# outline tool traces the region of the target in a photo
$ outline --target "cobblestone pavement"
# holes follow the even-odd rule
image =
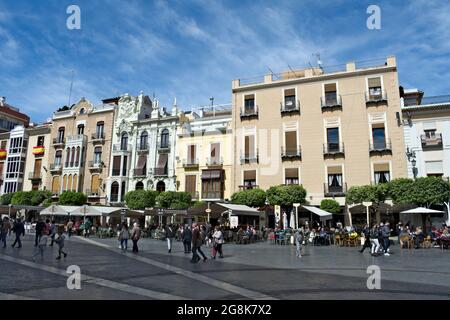
[[[66,241],[66,248],[69,254],[66,259],[56,260],[57,247],[47,247],[43,258],[31,258],[35,250],[32,236],[26,236],[21,249],[12,249],[9,241],[7,249],[0,248],[0,299],[222,299],[226,300],[235,299],[448,299],[450,292],[450,250],[435,249],[402,250],[397,246],[392,246],[392,256],[372,257],[368,251],[361,255],[356,249],[331,246],[317,247],[307,247],[302,259],[295,258],[295,246],[282,246],[262,242],[248,245],[224,244],[224,258],[191,264],[190,255],[184,254],[181,242],[174,242],[172,253],[168,255],[165,241],[142,239],[139,243],[140,253],[121,252],[115,239],[82,238],[74,237]],[[66,284],[69,275],[66,271],[69,265],[79,265],[82,275],[81,290],[68,290]],[[377,265],[381,271],[381,289],[368,290],[367,285],[369,265]],[[203,246],[203,250],[210,258],[210,249]]]

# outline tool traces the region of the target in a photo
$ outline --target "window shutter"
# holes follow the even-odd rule
[[[429,174],[439,174],[443,173],[443,162],[441,161],[427,161],[425,162],[426,168],[426,173]]]
[[[374,78],[369,78],[368,80],[368,84],[369,88],[380,87],[381,87],[381,79],[380,77],[376,77]]]

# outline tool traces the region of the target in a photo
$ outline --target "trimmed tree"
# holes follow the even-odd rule
[[[155,205],[155,200],[158,193],[156,191],[152,190],[134,190],[126,193],[125,197],[125,201],[128,208],[135,210],[144,210],[145,208],[152,207]]]
[[[51,198],[52,194],[50,191],[42,190],[35,190],[31,192],[32,197],[31,198],[31,205],[36,206],[43,204],[46,200],[50,200],[51,203]]]
[[[231,201],[233,204],[237,204],[246,205],[250,207],[254,207],[259,208],[263,207],[265,204],[266,197],[266,193],[264,190],[257,188],[253,189],[248,189],[233,193],[231,197]]]
[[[305,200],[307,192],[301,185],[280,185],[278,186],[274,186],[270,187],[267,191],[267,199],[271,205],[279,205],[283,207],[292,207],[293,203],[298,203],[303,204],[307,202]]]
[[[190,193],[186,192],[165,191],[167,192],[162,192],[157,195],[156,200],[160,208],[177,209],[185,209],[189,208],[192,204],[192,198]]]
[[[11,200],[11,204],[14,205],[31,205],[32,203],[32,193],[30,192],[18,191],[20,192],[15,192]]]
[[[321,209],[334,214],[338,214],[341,213],[341,209],[340,205],[336,200],[330,199],[324,199],[321,201],[320,208]]]
[[[87,197],[84,193],[80,192],[68,191],[63,191],[60,196],[58,203],[61,205],[70,205],[79,206],[84,205],[87,201]]]
[[[14,193],[5,193],[7,194],[3,194],[0,199],[2,205],[7,205],[11,204],[12,197],[14,196]]]

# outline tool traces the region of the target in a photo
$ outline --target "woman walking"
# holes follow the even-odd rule
[[[140,227],[139,229],[139,224],[135,222],[133,226],[131,238],[133,243],[133,250],[132,248],[133,253],[138,253],[138,248],[137,244],[140,238],[141,232]]]
[[[121,230],[119,233],[119,238],[121,249],[125,251],[127,250],[127,246],[129,237],[129,229],[126,223],[124,222],[122,226]]]
[[[222,247],[224,240],[223,232],[221,230],[219,226],[216,226],[214,232],[212,236],[213,245],[212,252],[212,258],[215,259],[216,257],[217,251],[219,254],[219,258],[223,258],[223,254]]]
[[[380,244],[378,239],[379,235],[379,228],[377,224],[375,224],[370,231],[369,237],[370,235],[371,248],[371,252],[372,256],[376,256],[378,255],[378,251],[380,247]]]

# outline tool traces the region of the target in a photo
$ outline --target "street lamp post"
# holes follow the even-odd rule
[[[408,147],[407,146],[406,155],[409,163],[410,161],[412,165],[412,170],[414,179],[418,178],[417,177],[416,159],[416,152]]]

